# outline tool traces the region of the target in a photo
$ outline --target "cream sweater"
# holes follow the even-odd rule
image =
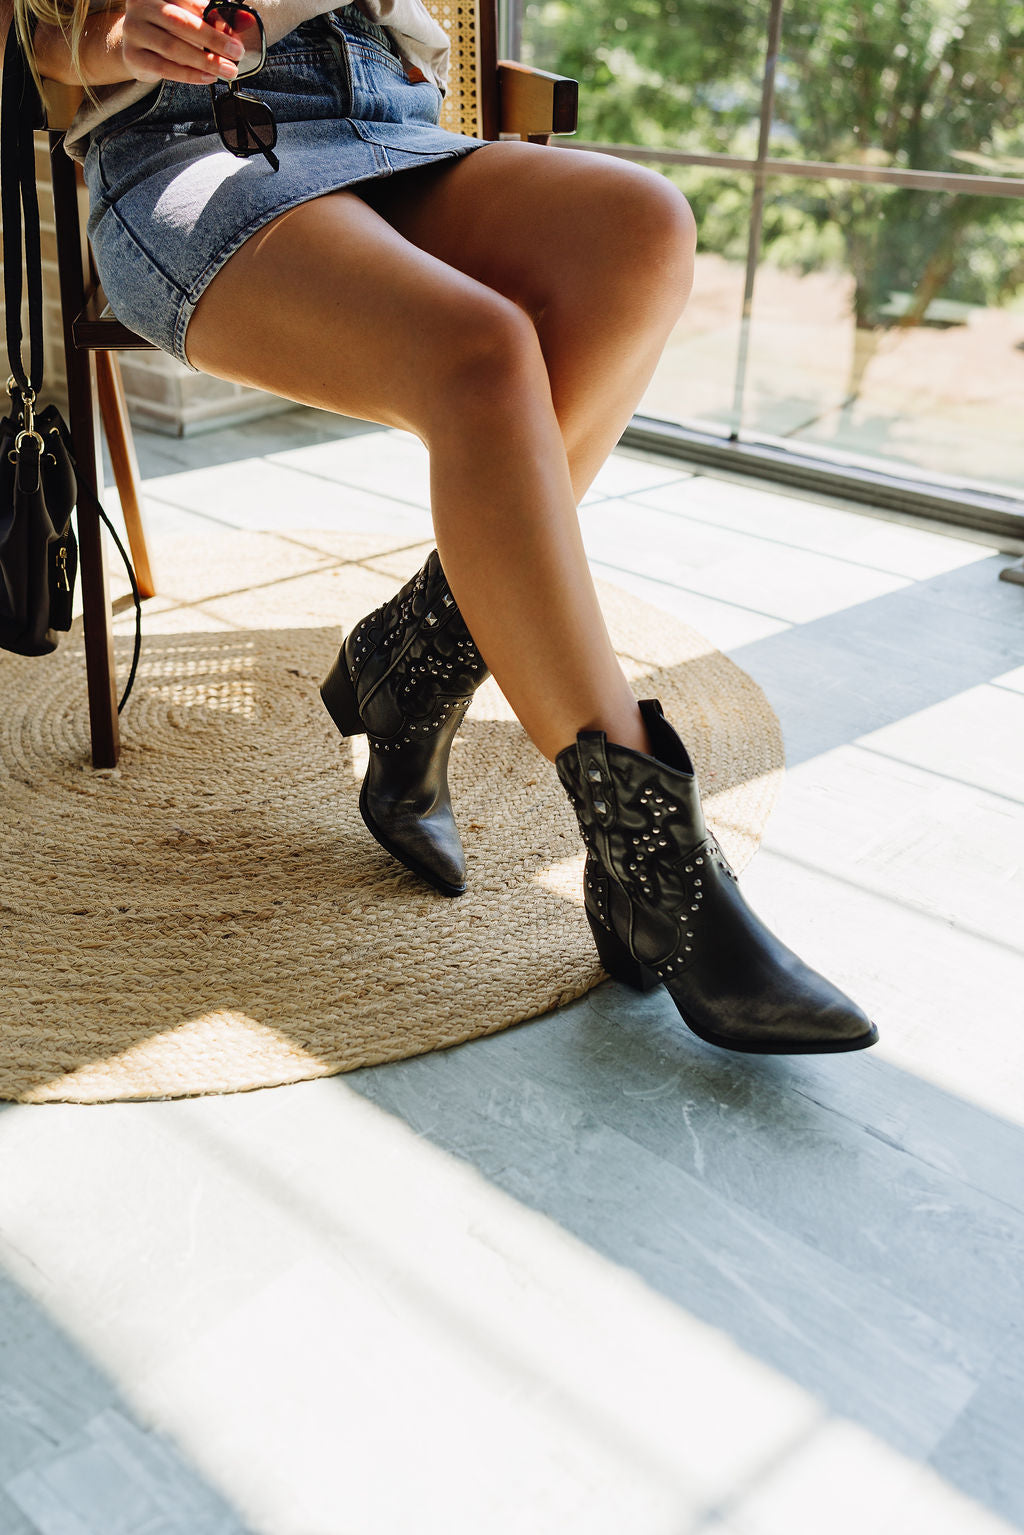
[[[446,34],[425,8],[421,0],[359,0],[360,8],[367,16],[389,30],[404,60],[416,67],[443,92],[447,83],[450,48]],[[85,99],[65,136],[65,147],[74,158],[84,159],[88,135],[104,121],[158,88],[151,82],[129,81],[95,88],[98,104]],[[258,9],[264,22],[268,46],[278,41],[305,21],[336,8],[320,0],[248,0],[254,9]],[[90,10],[110,9],[109,0],[93,0]]]

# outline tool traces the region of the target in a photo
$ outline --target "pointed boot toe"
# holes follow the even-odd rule
[[[878,1033],[859,1007],[776,938],[745,901],[735,875],[714,838],[709,836],[699,848],[689,851],[682,866],[695,871],[682,905],[689,937],[670,957],[658,956],[657,970],[689,1028],[709,1043],[749,1053],[834,1053],[864,1048],[876,1042]]]
[[[720,1047],[748,1053],[831,1053],[863,1049],[877,1042],[877,1031],[859,1007],[779,941],[747,905],[734,873],[704,821],[695,774],[687,752],[654,700],[640,705],[654,751],[651,756],[609,743],[601,732],[585,732],[557,758],[556,767],[575,809],[588,853],[584,889],[586,911],[601,961],[611,976],[642,990],[663,983],[687,1026],[702,1039]]]
[[[364,824],[380,845],[407,868],[440,893],[452,897],[464,894],[466,887],[466,864],[463,846],[447,796],[441,802],[425,809],[420,802],[403,802],[375,791],[374,774],[370,770],[361,789],[359,805]]]
[[[717,924],[721,942],[711,943],[690,968],[669,960],[663,980],[690,1030],[711,1044],[743,1052],[780,1054],[837,1053],[865,1048],[877,1042],[877,1031],[860,1008],[832,983],[809,967],[775,937],[746,904],[732,874],[730,910],[716,910],[712,891],[702,912],[702,923]],[[718,845],[710,841],[705,845],[711,858]]]

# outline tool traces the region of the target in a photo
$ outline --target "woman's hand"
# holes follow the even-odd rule
[[[169,80],[192,84],[210,84],[234,79],[243,50],[242,44],[222,25],[216,27],[202,21],[203,0],[126,0],[120,46],[125,66],[131,77],[144,82]]]
[[[201,21],[205,0],[125,0],[125,7],[92,12],[85,22],[77,65],[72,61],[68,39],[59,28],[41,23],[36,29],[33,48],[42,77],[73,85],[107,85],[135,79],[149,83],[165,79],[188,83],[210,84],[233,79],[237,72],[235,61],[242,56],[243,47],[222,23],[212,26]]]

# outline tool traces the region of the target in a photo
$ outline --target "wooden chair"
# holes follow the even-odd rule
[[[45,93],[56,226],[61,309],[69,396],[69,424],[80,476],[99,494],[102,486],[101,433],[105,434],[142,597],[155,594],[141,516],[137,462],[116,353],[122,349],[151,349],[151,345],[112,317],[96,276],[79,211],[80,170],[63,151],[63,133],[82,100],[78,89],[48,82]],[[427,0],[428,7],[448,34],[452,44],[451,77],[440,121],[450,130],[490,139],[509,134],[545,144],[552,134],[571,134],[577,125],[577,82],[497,58],[497,0]],[[92,758],[95,767],[114,767],[119,755],[119,740],[105,548],[98,519],[80,508],[78,518]]]

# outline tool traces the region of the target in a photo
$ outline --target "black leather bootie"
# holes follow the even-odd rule
[[[825,1053],[862,1049],[877,1042],[877,1029],[853,1002],[777,940],[749,908],[714,837],[706,830],[694,770],[687,751],[654,700],[639,703],[655,754],[650,756],[608,742],[603,732],[586,732],[559,754],[555,766],[576,812],[587,849],[584,902],[602,964],[612,977],[644,991],[662,981],[691,1031],[714,1045],[750,1053]]]
[[[344,642],[336,662],[319,690],[326,706],[342,735],[368,734],[370,761],[360,794],[360,810],[367,828],[385,849],[440,892],[453,896],[463,893],[466,883],[465,855],[450,805],[447,768],[452,742],[476,689],[489,673],[456,606],[435,549],[421,570],[389,601],[360,622]]]

